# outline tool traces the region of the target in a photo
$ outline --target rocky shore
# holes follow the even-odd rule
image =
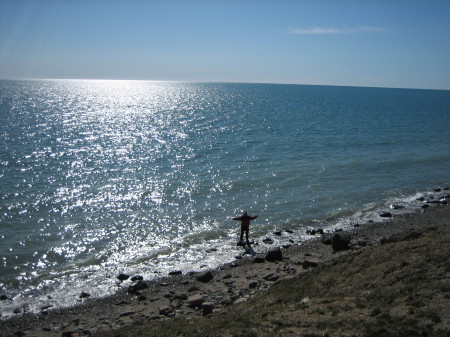
[[[188,321],[207,319],[211,320],[239,307],[239,303],[248,303],[264,295],[270,289],[289,279],[296,280],[323,265],[327,266],[338,260],[390,242],[397,235],[421,236],[421,233],[430,229],[450,225],[450,209],[443,198],[441,202],[430,204],[415,213],[395,216],[395,211],[382,216],[388,218],[385,222],[356,225],[351,230],[332,233],[320,231],[310,232],[315,238],[300,245],[287,245],[275,248],[263,254],[258,254],[258,246],[253,246],[255,251],[247,249],[232,263],[226,264],[217,269],[184,275],[179,271],[174,270],[169,276],[153,281],[147,281],[136,275],[121,274],[116,277],[127,286],[121,292],[109,297],[98,299],[91,298],[89,293],[80,294],[83,303],[75,307],[62,309],[43,308],[41,314],[26,314],[0,321],[0,336],[90,336],[150,322],[160,322],[181,319]],[[450,247],[442,247],[442,249],[450,255]]]

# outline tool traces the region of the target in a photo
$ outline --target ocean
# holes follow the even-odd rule
[[[261,252],[284,243],[301,244],[310,238],[307,229],[322,228],[328,231],[384,219],[378,214],[389,210],[393,215],[420,209],[424,202],[416,199],[438,199],[450,184],[450,91],[298,85],[79,80],[1,80],[0,85],[0,288],[2,317],[10,317],[14,312],[38,312],[43,307],[60,307],[79,303],[81,291],[96,297],[109,295],[128,284],[117,284],[117,275],[122,272],[154,279],[178,269],[184,273],[216,267],[232,260],[243,251],[236,245],[240,223],[231,219],[245,212],[260,216],[251,223],[250,235]],[[261,242],[267,236],[276,241],[272,245]],[[272,234],[282,230],[282,237]]]

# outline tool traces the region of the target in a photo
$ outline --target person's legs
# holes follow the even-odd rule
[[[248,227],[245,231],[246,237],[246,242],[249,243],[249,231]]]
[[[240,240],[240,242],[242,242],[244,233],[244,229],[245,228],[241,227]]]

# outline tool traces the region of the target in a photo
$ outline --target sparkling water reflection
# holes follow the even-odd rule
[[[86,286],[94,296],[115,291],[114,277],[119,270],[132,270],[150,277],[174,268],[190,271],[204,264],[212,266],[232,259],[237,252],[232,243],[238,234],[238,228],[231,218],[246,210],[260,216],[251,231],[254,237],[262,236],[278,227],[301,229],[325,221],[340,221],[375,210],[393,197],[409,197],[431,185],[448,183],[448,138],[450,98],[448,92],[383,89],[266,85],[174,83],[131,81],[0,81],[1,142],[0,155],[0,247],[1,254],[0,287],[17,298],[13,304],[30,303],[39,294],[52,293],[55,303],[59,298],[54,290],[65,289],[58,300],[71,304]],[[206,254],[205,245],[218,247],[218,254]]]

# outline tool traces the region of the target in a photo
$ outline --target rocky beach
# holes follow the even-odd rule
[[[116,275],[122,286],[120,291],[112,296],[95,299],[87,292],[80,294],[80,304],[70,308],[43,307],[40,314],[19,314],[15,317],[1,320],[0,336],[83,336],[100,335],[111,336],[196,335],[200,336],[323,335],[367,335],[377,330],[373,326],[384,317],[386,336],[406,336],[393,327],[416,327],[420,333],[428,331],[430,335],[444,335],[450,331],[449,259],[450,253],[450,211],[445,196],[438,202],[429,201],[415,213],[396,215],[395,209],[382,215],[387,221],[356,224],[349,230],[329,233],[318,230],[310,232],[312,239],[304,243],[290,242],[259,255],[257,242],[236,257],[235,261],[214,270],[206,270],[185,274],[175,270],[165,277],[150,282],[137,275]],[[421,279],[415,296],[400,289],[392,290],[390,303],[378,302],[373,298],[387,289],[392,289],[410,279]],[[298,290],[304,282],[322,289]],[[244,324],[242,319],[250,314],[249,322]],[[283,231],[272,235],[283,236]],[[358,324],[351,323],[357,317]],[[349,267],[357,268],[350,273]],[[2,300],[9,300],[4,294]],[[371,270],[375,265],[379,269]],[[326,292],[327,296],[318,294]]]

